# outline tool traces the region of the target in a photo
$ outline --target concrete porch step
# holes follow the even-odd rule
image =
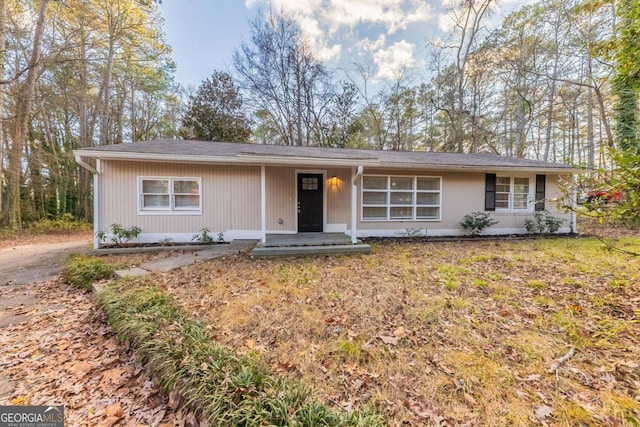
[[[273,247],[257,247],[253,249],[252,254],[258,257],[300,256],[323,255],[350,254],[368,254],[372,251],[370,245],[366,244],[360,244],[350,245],[336,245],[314,246],[295,246]]]

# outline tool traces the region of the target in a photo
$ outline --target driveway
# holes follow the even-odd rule
[[[56,280],[68,254],[86,252],[90,249],[90,243],[86,240],[65,243],[24,245],[0,250],[0,350],[0,405],[47,405],[52,403],[65,405],[65,425],[119,425],[185,425],[186,414],[173,412],[133,353],[125,351],[107,325],[101,310],[97,310],[93,296]]]
[[[57,277],[67,256],[72,253],[87,252],[90,248],[90,243],[85,240],[64,243],[42,244],[34,244],[0,249],[0,286],[7,285],[23,285],[50,280]]]

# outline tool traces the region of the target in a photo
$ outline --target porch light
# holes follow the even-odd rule
[[[331,186],[333,187],[337,187],[338,180],[336,176],[337,175],[333,175],[331,179]]]

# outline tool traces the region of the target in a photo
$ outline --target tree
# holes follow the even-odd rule
[[[22,84],[20,94],[16,100],[16,116],[12,127],[11,138],[12,143],[8,158],[7,195],[7,203],[5,209],[8,215],[7,222],[10,228],[20,228],[22,224],[21,209],[21,190],[22,154],[26,144],[29,121],[40,61],[43,34],[44,34],[47,10],[50,0],[43,0],[40,4],[37,21],[34,32],[32,49],[30,59],[28,63],[25,81]]]
[[[233,53],[233,62],[241,87],[250,106],[256,111],[268,114],[270,125],[274,125],[279,135],[278,141],[285,145],[317,145],[318,141],[313,137],[322,134],[323,119],[331,99],[332,89],[328,72],[323,64],[315,59],[303,37],[299,25],[292,19],[280,15],[260,17],[251,23],[251,39]]]
[[[436,83],[440,97],[437,101],[438,108],[446,114],[449,120],[450,130],[450,141],[448,145],[448,150],[460,152],[465,151],[465,144],[470,138],[471,131],[470,114],[477,101],[467,91],[470,81],[470,66],[474,51],[480,42],[481,33],[484,29],[484,18],[489,12],[494,0],[463,0],[454,2],[447,10],[453,25],[452,33],[454,38],[451,43],[444,46],[438,54],[446,56],[445,60],[451,59],[450,63],[439,73]]]
[[[90,221],[92,216],[91,175],[74,162],[73,149],[109,143],[176,136],[180,106],[171,76],[174,67],[161,31],[161,17],[156,2],[136,0],[0,0],[0,166],[0,191],[3,195],[1,225],[17,227],[45,218],[57,218],[67,213]]]
[[[638,135],[640,124],[638,113],[638,102],[640,91],[640,49],[637,41],[640,36],[640,2],[632,0],[623,0],[618,3],[617,13],[620,18],[618,25],[614,51],[614,55],[616,62],[616,71],[613,84],[613,90],[617,100],[614,110],[616,121],[615,131],[618,145],[622,150],[640,154],[640,139]]]
[[[209,79],[204,80],[195,93],[189,97],[189,102],[187,110],[183,116],[180,136],[186,139],[197,139],[215,141],[247,142],[251,133],[248,123],[242,108],[242,99],[230,75],[224,72],[214,71]]]

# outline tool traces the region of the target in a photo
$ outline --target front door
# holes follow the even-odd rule
[[[298,196],[298,232],[323,232],[323,174],[300,173],[297,178]]]

